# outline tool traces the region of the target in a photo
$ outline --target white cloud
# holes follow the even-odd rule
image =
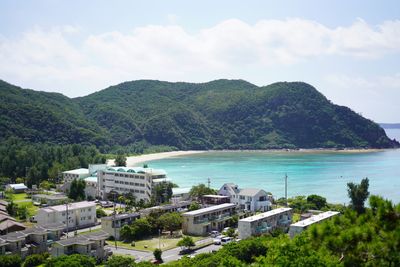
[[[58,89],[71,96],[83,95],[106,86],[126,80],[149,78],[155,79],[197,81],[210,80],[216,77],[229,77],[233,73],[240,73],[249,68],[261,70],[278,66],[289,66],[318,57],[328,57],[337,56],[367,59],[376,59],[390,53],[400,53],[400,21],[387,21],[373,27],[360,19],[346,27],[331,28],[314,21],[296,18],[281,20],[262,20],[252,25],[237,19],[226,20],[212,27],[202,29],[194,33],[190,33],[176,23],[176,16],[170,14],[167,18],[172,25],[150,25],[136,28],[127,33],[116,31],[82,36],[84,32],[79,27],[67,25],[46,30],[37,27],[15,39],[0,38],[0,78],[19,84],[33,84],[37,88],[49,90]]]
[[[353,76],[338,74],[325,76],[325,84],[323,87],[328,98],[334,102],[343,105],[352,107],[356,111],[367,117],[379,122],[399,122],[400,106],[397,101],[400,99],[400,72],[392,75],[371,76],[367,77]]]

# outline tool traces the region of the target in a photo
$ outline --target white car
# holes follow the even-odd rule
[[[218,236],[213,239],[213,243],[216,245],[221,245],[222,243],[222,238],[226,237],[222,235],[221,235],[219,236]]]
[[[221,244],[224,245],[229,243],[232,242],[232,238],[230,237],[225,237],[221,238]]]

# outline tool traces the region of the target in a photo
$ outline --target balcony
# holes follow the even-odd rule
[[[257,234],[262,234],[268,232],[272,230],[272,227],[270,226],[258,226],[260,227],[256,227],[255,232]]]

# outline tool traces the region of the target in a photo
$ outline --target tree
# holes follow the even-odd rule
[[[192,237],[188,236],[184,236],[181,240],[178,241],[177,246],[180,246],[182,248],[186,248],[190,250],[190,249],[192,249],[190,248],[195,246],[195,243]]]
[[[50,254],[46,253],[44,254],[36,254],[30,255],[26,257],[22,266],[23,267],[33,267],[38,266],[43,263],[49,255]]]
[[[192,187],[189,193],[190,196],[199,200],[203,195],[215,194],[217,193],[216,190],[208,187],[207,188],[205,184],[197,184],[199,185],[192,186]]]
[[[172,235],[174,230],[175,231],[181,229],[182,221],[182,216],[180,213],[176,212],[173,212],[169,213],[165,213],[159,217],[160,224],[164,227],[163,228],[169,231],[170,231],[170,235]]]
[[[48,181],[42,181],[39,186],[40,188],[46,190],[50,190],[53,185],[53,184]]]
[[[3,267],[20,267],[22,263],[22,260],[20,256],[18,255],[0,255],[0,266]]]
[[[71,182],[71,184],[69,192],[68,197],[76,201],[83,200],[85,199],[85,190],[86,184],[84,180],[80,179],[79,180],[75,179]]]
[[[163,203],[167,202],[171,199],[172,195],[172,193],[173,183],[169,182],[162,182],[154,186],[154,199],[156,203]]]
[[[28,211],[27,206],[23,205],[19,207],[18,206],[17,212],[18,216],[21,220],[26,221],[29,215]]]
[[[12,216],[16,216],[18,211],[18,206],[11,200],[8,204],[6,208],[8,214]]]
[[[25,179],[21,177],[17,177],[15,181],[17,184],[21,183],[25,183]]]
[[[236,232],[234,228],[229,228],[225,233],[226,235],[233,238],[237,236]]]
[[[162,250],[157,248],[153,251],[154,258],[159,262],[163,262],[162,257]]]
[[[126,155],[120,154],[118,154],[115,159],[115,166],[126,166],[126,160],[127,160],[125,156]]]
[[[80,254],[74,254],[67,256],[68,255],[64,255],[57,257],[48,259],[45,264],[45,267],[79,267],[83,266],[88,267],[95,267],[96,263],[94,258],[92,257]]]
[[[133,239],[134,238],[132,234],[131,226],[127,225],[125,225],[121,228],[120,233],[120,235],[123,240],[125,240],[129,241]]]
[[[189,207],[188,210],[191,211],[197,210],[201,208],[201,205],[200,204],[196,202],[192,202]]]
[[[351,201],[350,203],[352,208],[359,213],[360,213],[364,212],[365,208],[364,209],[364,204],[367,199],[369,195],[369,190],[368,192],[369,184],[369,179],[367,178],[363,178],[365,179],[362,179],[360,184],[349,183],[347,184],[348,188],[348,196],[350,197]]]
[[[105,264],[105,267],[131,267],[135,266],[135,262],[134,258],[130,257],[121,256],[117,255],[114,255],[110,258],[109,258]]]
[[[107,214],[103,209],[99,208],[100,209],[96,209],[96,217],[99,218],[106,217],[107,215]]]
[[[324,197],[314,194],[307,196],[307,202],[312,205],[314,209],[318,209],[319,210],[325,207],[326,207],[327,203],[326,198],[324,198]]]

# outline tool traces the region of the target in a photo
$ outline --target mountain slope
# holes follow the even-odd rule
[[[19,119],[13,126],[9,122],[11,115],[1,117],[0,126],[4,131],[1,135],[2,139],[12,135],[27,136],[21,133],[25,127],[32,141],[41,141],[90,142],[99,145],[129,145],[139,143],[174,146],[180,149],[256,149],[279,148],[350,147],[366,147],[383,148],[397,146],[398,143],[391,141],[379,125],[357,114],[345,107],[334,105],[313,87],[305,83],[297,82],[290,83],[282,82],[260,87],[241,80],[218,80],[202,84],[186,83],[175,83],[147,80],[140,80],[120,84],[84,97],[70,99],[58,94],[52,94],[14,88],[9,92],[3,89],[4,85],[0,84],[1,108],[5,99],[8,105],[21,106],[25,105],[24,109],[15,109],[18,119],[29,114],[41,114],[52,128],[65,130],[40,133],[40,138],[33,138],[34,133],[38,133],[38,120],[32,123]],[[11,97],[18,92],[26,97]],[[72,132],[71,136],[63,132],[69,128]]]
[[[54,93],[39,92],[31,90],[22,89],[0,80],[0,141],[12,136],[16,136],[31,142],[46,142],[62,144],[80,143],[93,144],[101,144],[107,142],[107,131],[98,129],[97,124],[88,121],[78,105],[72,100],[60,94]]]

